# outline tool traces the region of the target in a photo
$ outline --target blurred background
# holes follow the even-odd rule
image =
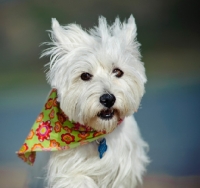
[[[38,153],[35,165],[31,167],[21,161],[15,153],[21,146],[41,108],[50,89],[46,82],[44,71],[44,64],[48,63],[48,58],[38,59],[45,46],[39,46],[42,42],[49,41],[47,30],[51,28],[51,18],[56,18],[61,24],[76,23],[87,29],[97,25],[99,15],[104,15],[111,24],[117,15],[123,20],[133,14],[136,20],[138,31],[138,40],[142,44],[141,51],[145,64],[148,81],[146,88],[146,93],[142,101],[141,108],[135,115],[143,137],[149,144],[150,148],[149,153],[151,163],[148,167],[143,187],[147,188],[168,187],[193,188],[200,187],[200,88],[200,25],[199,21],[200,15],[198,1],[176,0],[103,0],[36,0],[32,1],[0,0],[0,149],[0,188],[43,188],[44,168],[48,160],[48,153]]]

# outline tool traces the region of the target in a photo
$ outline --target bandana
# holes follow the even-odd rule
[[[36,156],[36,151],[54,151],[65,150],[87,144],[105,136],[107,133],[104,131],[97,131],[86,125],[83,125],[77,122],[69,121],[68,117],[64,113],[60,108],[59,104],[57,101],[57,93],[56,89],[53,89],[50,94],[41,112],[34,123],[24,143],[20,149],[17,154],[23,161],[31,165],[34,163]],[[105,144],[105,139],[103,139],[103,142],[100,142],[101,147],[98,148],[99,152],[101,151],[104,153],[108,147]],[[102,158],[102,153],[100,153],[100,158]],[[122,120],[117,123],[120,124]]]

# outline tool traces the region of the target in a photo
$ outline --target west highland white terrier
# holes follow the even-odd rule
[[[131,188],[135,187],[138,181],[142,182],[142,176],[145,171],[145,167],[148,162],[146,154],[147,145],[142,139],[136,122],[132,114],[138,110],[140,102],[145,90],[144,85],[146,81],[145,69],[141,59],[139,48],[140,44],[136,40],[136,26],[134,17],[131,15],[127,22],[121,23],[118,17],[110,27],[105,18],[100,16],[98,25],[86,33],[78,24],[70,24],[66,26],[60,26],[56,19],[52,19],[51,43],[47,43],[53,46],[43,53],[43,56],[50,55],[49,70],[47,74],[47,78],[52,88],[56,88],[61,110],[68,116],[69,120],[88,126],[95,130],[108,132],[104,137],[106,141],[107,149],[102,158],[99,157],[98,150],[98,142],[92,142],[79,147],[63,151],[53,152],[49,161],[47,179],[48,177],[48,187],[53,188]]]
[[[144,86],[146,82],[146,78],[144,65],[141,61],[141,56],[139,50],[140,45],[136,40],[136,24],[133,16],[131,15],[128,21],[120,22],[118,17],[112,25],[108,25],[105,17],[100,17],[98,26],[86,31],[76,24],[70,24],[66,26],[60,26],[56,18],[52,19],[52,29],[50,33],[51,42],[45,44],[52,46],[43,52],[42,56],[50,56],[50,61],[47,65],[48,69],[47,75],[47,79],[51,86],[57,93],[57,102],[64,115],[71,127],[61,127],[66,132],[61,135],[62,139],[65,143],[70,143],[76,136],[71,135],[72,130],[79,132],[77,134],[80,139],[76,141],[82,146],[71,148],[66,145],[57,151],[52,152],[48,166],[47,179],[49,188],[135,188],[138,182],[142,182],[142,176],[149,161],[146,152],[148,145],[141,137],[137,124],[132,114],[137,111],[142,97],[145,91]],[[39,133],[39,127],[35,132],[41,143],[45,139],[54,139],[50,136],[43,137]],[[86,141],[92,130],[93,140]],[[54,130],[59,133],[59,128],[50,128],[48,133]],[[55,138],[51,143],[58,144]],[[95,139],[94,134],[101,135]],[[45,123],[50,126],[50,120]],[[43,126],[45,122],[39,125]],[[55,126],[59,127],[59,123]]]

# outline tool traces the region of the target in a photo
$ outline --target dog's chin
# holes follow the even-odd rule
[[[120,121],[120,116],[118,110],[114,109],[104,109],[97,113],[97,115],[89,120],[88,125],[94,129],[98,131],[103,131],[110,132],[114,130],[118,125],[119,119]]]

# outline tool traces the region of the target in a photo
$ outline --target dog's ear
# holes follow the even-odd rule
[[[50,36],[51,42],[49,42],[43,43],[52,47],[45,49],[42,53],[40,57],[49,56],[50,56],[50,61],[44,66],[47,68],[46,72],[47,79],[50,84],[51,84],[52,88],[57,88],[62,86],[61,81],[64,80],[60,75],[61,74],[65,75],[63,74],[64,70],[61,63],[66,55],[67,55],[72,51],[75,49],[84,45],[84,46],[90,43],[94,41],[90,40],[90,35],[86,33],[88,32],[83,31],[81,27],[79,25],[75,24],[70,24],[66,26],[61,26],[55,18],[53,18],[52,21],[52,30],[48,31],[50,32]]]
[[[116,18],[115,22],[112,27],[113,27],[113,35],[120,39],[122,43],[126,45],[126,48],[134,48],[134,47],[138,48],[139,45],[136,40],[137,32],[137,28],[136,26],[134,17],[131,15],[128,20],[129,21],[124,21],[122,24],[119,19],[120,18]]]
[[[121,23],[119,18],[116,18],[115,22],[114,23],[111,27],[112,33],[113,31],[113,36],[115,36],[117,40],[121,43],[122,48],[130,52],[136,58],[139,60],[140,60],[141,56],[139,51],[139,47],[140,45],[137,41],[137,29],[134,17],[131,15],[128,20]]]
[[[66,26],[61,26],[55,18],[52,18],[52,25],[51,38],[54,44],[55,45],[62,49],[66,51],[70,51],[79,46],[88,42],[88,39],[89,35],[84,31],[82,29],[79,25],[75,24],[70,24]]]
[[[121,47],[127,49],[133,53],[138,50],[139,44],[136,40],[137,32],[137,28],[136,26],[134,17],[131,15],[127,21],[121,22],[118,16],[117,18],[116,18],[114,23],[110,26],[107,23],[106,19],[102,16],[99,17],[99,26],[94,28],[95,29],[91,29],[90,32],[93,36],[99,36],[102,42],[102,44],[104,44],[107,46],[109,42],[115,41],[112,39],[116,39],[114,40],[119,41]]]
[[[126,40],[127,45],[129,45],[136,40],[137,32],[137,28],[136,26],[134,17],[131,15],[127,22],[128,23],[124,23],[124,28],[123,28],[125,36],[124,36]]]

